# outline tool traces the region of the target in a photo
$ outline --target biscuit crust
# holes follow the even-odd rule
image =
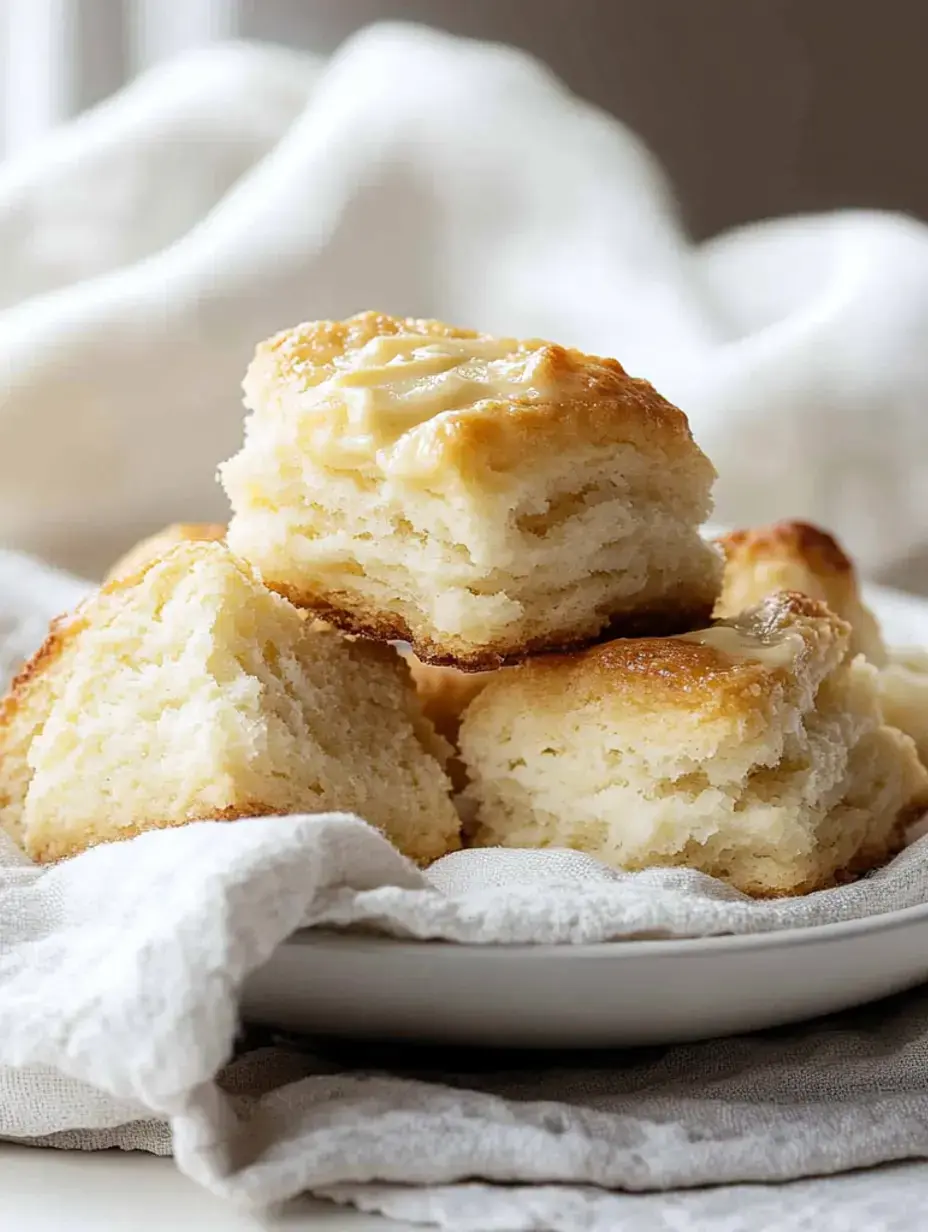
[[[660,395],[648,381],[631,377],[616,359],[591,355],[541,339],[492,338],[475,330],[457,328],[435,319],[399,318],[368,310],[344,321],[309,321],[283,331],[259,345],[244,381],[247,405],[274,405],[283,391],[305,390],[331,379],[338,372],[338,361],[376,339],[410,335],[436,341],[491,342],[516,365],[532,363],[532,377],[521,396],[482,398],[474,405],[451,409],[412,429],[426,436],[426,443],[440,447],[442,466],[455,468],[464,476],[474,464],[501,472],[523,466],[526,452],[578,439],[596,445],[626,442],[645,447],[659,442],[671,456],[693,456],[713,479],[716,471],[694,443],[686,414]]]
[[[854,566],[842,547],[830,533],[809,523],[792,520],[784,520],[766,527],[734,530],[718,539],[728,559],[751,561],[778,559],[786,561],[801,561],[820,574],[846,575],[853,572]]]
[[[526,661],[512,674],[489,683],[483,698],[490,697],[495,689],[508,689],[507,681],[518,681],[521,696],[527,705],[544,702],[554,690],[576,705],[591,700],[617,707],[667,707],[684,712],[696,711],[702,719],[719,714],[736,718],[761,705],[763,692],[806,666],[812,653],[842,652],[850,627],[826,609],[823,604],[797,592],[780,592],[771,596],[746,617],[742,624],[747,635],[771,646],[784,631],[798,631],[797,652],[791,662],[769,666],[761,659],[735,657],[713,644],[690,640],[685,636],[621,638],[602,643],[575,654],[550,654]]]
[[[268,805],[257,802],[234,807],[214,810],[196,810],[188,817],[166,820],[162,817],[155,817],[121,826],[117,841],[126,841],[154,829],[171,829],[196,822],[209,821],[224,822],[271,815],[276,811]],[[29,854],[39,864],[49,864],[72,858],[93,847],[116,838],[111,835],[99,838],[87,835],[69,838],[50,834],[40,841],[30,843]]]
[[[478,649],[450,639],[440,641],[426,637],[398,617],[334,607],[331,598],[269,582],[271,588],[290,600],[295,606],[311,611],[320,619],[348,634],[379,641],[408,643],[422,662],[438,667],[450,667],[466,673],[483,673],[520,663],[539,655],[565,655],[617,637],[634,637],[640,634],[667,636],[698,628],[710,619],[714,602],[706,597],[694,598],[689,605],[658,607],[613,617],[605,628],[588,627],[586,631],[572,634],[568,631],[536,638],[518,639],[512,643]]]
[[[878,667],[886,662],[886,649],[875,617],[862,602],[855,567],[837,539],[825,530],[804,522],[787,520],[763,527],[737,530],[717,540],[726,560],[722,590],[716,609],[717,617],[733,616],[776,590],[786,589],[800,591],[826,603],[833,612],[851,624],[851,653],[862,653]]]

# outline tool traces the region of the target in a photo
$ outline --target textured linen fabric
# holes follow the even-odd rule
[[[317,1044],[255,1032],[240,1035],[236,999],[244,981],[296,927],[357,923],[388,933],[475,942],[604,940],[646,931],[675,935],[759,931],[861,916],[928,899],[928,839],[919,840],[884,870],[856,884],[791,902],[756,903],[706,877],[680,870],[621,876],[576,853],[491,851],[456,853],[421,873],[357,817],[329,815],[197,824],[95,849],[60,865],[41,870],[0,837],[0,1137],[76,1150],[119,1148],[174,1155],[180,1169],[218,1195],[262,1207],[306,1190],[358,1207],[461,1231],[699,1228],[738,1232],[758,1227],[836,1229],[854,1213],[866,1212],[866,1228],[917,1229],[925,1175],[920,1170],[881,1170],[829,1181],[805,1179],[928,1156],[928,990],[808,1025],[681,1047],[571,1056]],[[7,676],[49,616],[84,590],[83,584],[11,553],[0,556],[0,668]],[[922,605],[899,599],[882,607],[889,633],[916,634]]]

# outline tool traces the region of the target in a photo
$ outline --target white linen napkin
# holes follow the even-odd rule
[[[898,216],[858,211],[761,223],[695,246],[684,233],[663,173],[637,139],[617,121],[574,97],[526,55],[413,27],[385,25],[360,33],[328,63],[277,48],[212,47],[158,69],[0,171],[0,541],[95,577],[134,539],[170,520],[223,519],[227,512],[213,472],[241,441],[238,383],[257,340],[302,319],[342,316],[368,307],[437,317],[506,334],[538,335],[615,356],[682,406],[719,472],[718,517],[734,525],[802,515],[838,531],[869,571],[904,565],[928,547],[928,507],[922,498],[928,461],[928,227]]]
[[[863,916],[928,900],[928,838],[921,839],[883,870],[852,885],[794,900],[755,902],[716,881],[683,869],[619,875],[574,852],[457,852],[421,873],[359,818],[325,815],[196,824],[94,849],[60,865],[39,869],[0,835],[0,1137],[77,1149],[113,1147],[170,1153],[184,1173],[231,1200],[264,1206],[306,1190],[363,1207],[462,1231],[670,1227],[668,1211],[725,1232],[758,1227],[759,1210],[804,1218],[824,1200],[820,1182],[759,1197],[735,1183],[784,1181],[928,1155],[928,995],[924,991],[829,1021],[754,1037],[649,1052],[574,1059],[406,1052],[358,1045],[320,1052],[296,1041],[236,1040],[238,994],[245,980],[297,927],[363,925],[388,934],[480,943],[603,941],[646,931],[682,935],[768,930]],[[13,554],[0,555],[0,675],[9,672],[47,617],[84,585]],[[920,615],[928,632],[928,606],[900,599],[890,637]],[[865,1197],[876,1206],[868,1228],[919,1226],[875,1221],[888,1192],[879,1174]],[[830,1210],[862,1201],[858,1182],[829,1194]],[[661,1190],[723,1185],[713,1196]]]

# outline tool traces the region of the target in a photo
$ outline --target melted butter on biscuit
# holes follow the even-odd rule
[[[417,334],[379,335],[361,347],[336,358],[332,375],[306,390],[301,404],[308,413],[301,430],[302,444],[320,463],[338,468],[351,468],[375,462],[384,470],[411,473],[428,469],[433,457],[433,433],[412,431],[446,413],[470,409],[481,403],[521,399],[542,394],[547,383],[542,372],[548,348],[542,342],[523,348],[511,339],[435,337]]]
[[[778,629],[762,633],[749,632],[730,624],[719,624],[710,628],[681,635],[679,640],[692,642],[712,648],[737,661],[756,661],[769,670],[791,667],[803,650],[805,644],[801,633],[794,629]]]

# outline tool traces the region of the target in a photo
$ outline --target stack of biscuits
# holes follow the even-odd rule
[[[756,896],[789,895],[829,886],[879,865],[900,846],[906,824],[928,805],[926,664],[893,659],[859,596],[854,569],[831,537],[796,522],[732,535],[715,545],[702,538],[715,472],[692,438],[685,415],[617,363],[541,341],[492,337],[434,322],[363,313],[348,320],[300,325],[260,345],[245,379],[245,445],[219,472],[233,511],[228,526],[175,526],[134,548],[78,611],[59,620],[0,706],[0,824],[35,860],[56,861],[98,843],[193,821],[338,810],[361,815],[422,865],[464,845],[577,848],[619,869],[691,866]]]

